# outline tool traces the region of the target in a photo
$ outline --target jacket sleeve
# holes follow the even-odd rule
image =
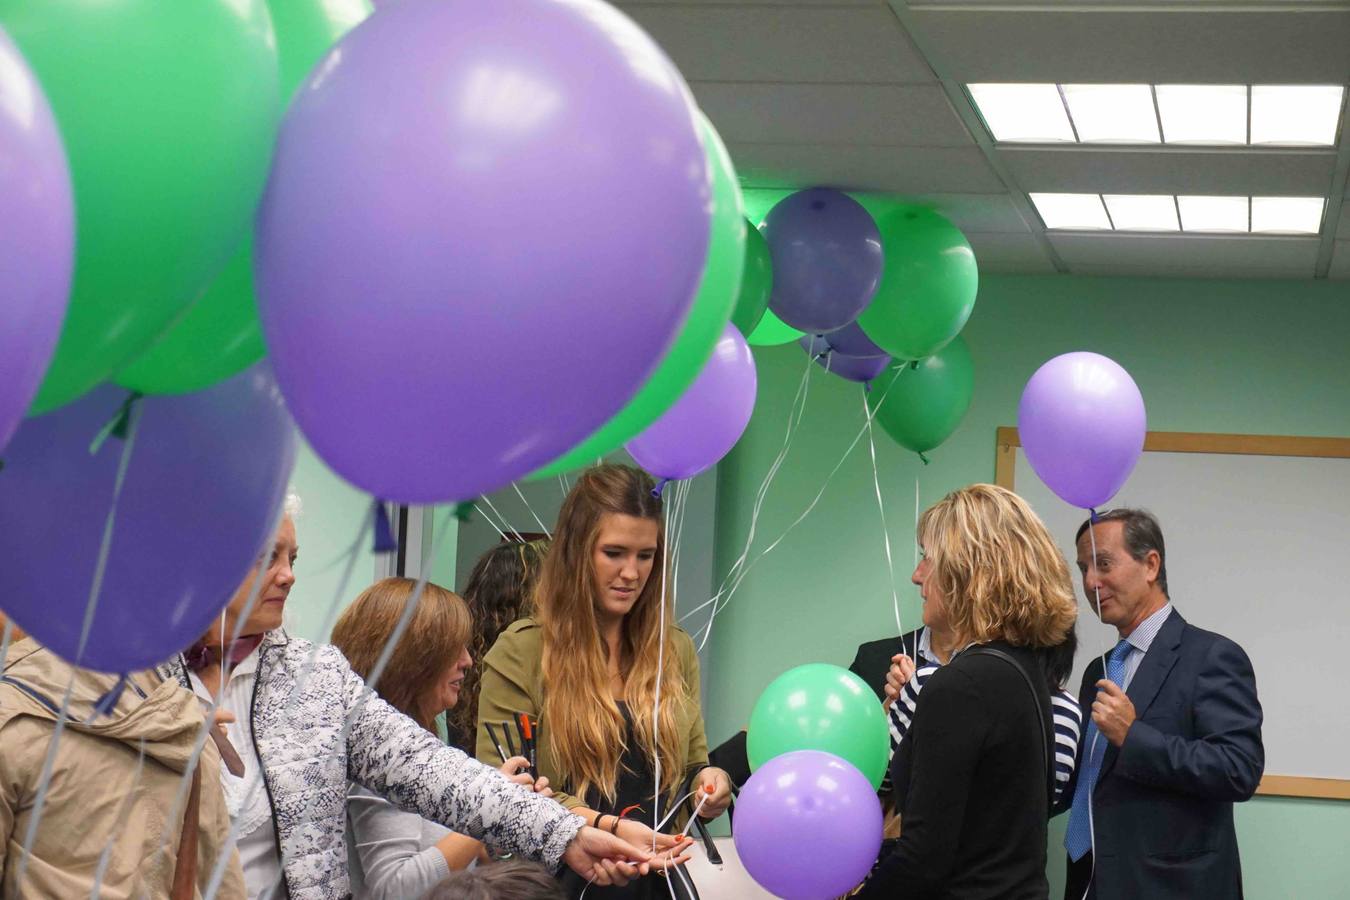
[[[691,637],[681,629],[677,634],[677,639],[681,641],[683,661],[682,666],[690,703],[692,719],[686,753],[686,772],[709,765],[709,751],[702,712],[701,697],[701,672],[696,650]]]
[[[6,870],[8,849],[15,840],[16,820],[23,805],[24,786],[27,778],[20,770],[18,757],[27,755],[24,742],[11,733],[4,733],[9,718],[0,718],[0,773],[0,894],[4,889],[4,874]]]
[[[446,745],[370,691],[334,648],[325,648],[345,670],[344,696],[350,728],[347,747],[348,778],[391,801],[395,806],[502,849],[541,861],[556,869],[565,849],[583,823],[552,800],[515,785],[494,768],[487,766]]]
[[[1128,730],[1116,764],[1116,771],[1124,777],[1149,786],[1189,794],[1215,801],[1245,801],[1255,793],[1264,769],[1264,752],[1261,734],[1262,714],[1250,660],[1240,646],[1225,638],[1217,638],[1210,647],[1196,680],[1192,714],[1196,739],[1165,733],[1144,720],[1136,720]]]
[[[350,842],[359,858],[364,882],[363,896],[372,900],[396,900],[424,895],[450,872],[443,853],[435,846],[421,849],[422,822],[417,816],[394,808],[389,802],[355,785],[348,792],[347,807]]]

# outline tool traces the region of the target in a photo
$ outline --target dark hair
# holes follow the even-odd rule
[[[1142,509],[1120,508],[1100,513],[1080,526],[1075,536],[1075,544],[1086,532],[1089,525],[1117,521],[1122,523],[1124,544],[1131,557],[1138,562],[1144,562],[1151,550],[1159,554],[1159,566],[1157,585],[1164,595],[1169,597],[1166,573],[1164,540],[1160,524],[1152,514]]]
[[[1066,637],[1060,643],[1039,651],[1043,662],[1048,686],[1052,693],[1065,687],[1071,675],[1078,642],[1075,627],[1070,627]]]
[[[424,900],[564,900],[565,896],[559,883],[539,864],[522,860],[511,860],[488,864],[450,874],[425,895]]]
[[[530,542],[506,541],[490,549],[479,558],[471,572],[462,595],[473,619],[473,629],[468,648],[476,663],[480,663],[505,628],[515,621],[531,615],[534,608],[533,593],[539,570],[550,543],[545,539]],[[482,666],[475,665],[467,674],[461,687],[459,704],[447,713],[448,741],[473,756],[474,750]]]

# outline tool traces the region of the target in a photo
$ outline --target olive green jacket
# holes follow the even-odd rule
[[[484,658],[478,712],[476,752],[480,761],[496,764],[501,762],[496,749],[484,723],[496,725],[513,720],[514,712],[528,713],[533,720],[542,714],[545,689],[542,671],[542,628],[535,619],[527,618],[512,623],[500,636]],[[699,663],[691,636],[678,626],[672,626],[675,647],[680,655],[681,667],[689,698],[677,715],[676,724],[686,743],[685,772],[708,765],[708,750],[701,711]],[[556,799],[570,809],[586,805],[584,799],[568,793],[569,780],[558,768],[550,747],[550,730],[546,721],[541,724],[537,750],[537,773],[548,778]]]

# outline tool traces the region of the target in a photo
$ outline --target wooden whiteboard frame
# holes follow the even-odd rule
[[[1350,438],[1337,438],[1149,431],[1146,435],[1144,451],[1335,458],[1350,458]],[[1339,779],[1265,774],[1257,790],[1258,795],[1350,800],[1350,779]],[[996,429],[995,483],[1014,491],[1017,453],[1022,444],[1016,427],[1004,426]]]

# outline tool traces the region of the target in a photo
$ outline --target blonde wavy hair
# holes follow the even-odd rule
[[[684,779],[684,743],[677,731],[677,711],[690,699],[674,637],[673,599],[665,595],[665,536],[661,499],[653,494],[654,482],[642,471],[630,466],[607,464],[590,469],[580,477],[565,500],[536,588],[536,617],[543,630],[544,725],[549,731],[552,751],[571,792],[582,798],[593,787],[609,802],[614,802],[621,757],[627,745],[624,719],[610,688],[607,648],[599,629],[593,555],[605,516],[616,514],[652,520],[657,524],[658,538],[649,579],[622,625],[619,670],[624,682],[623,699],[629,709],[638,746],[650,761],[660,760],[662,795],[670,795]],[[661,660],[660,727],[654,734],[652,711],[656,695],[659,656]],[[660,647],[662,601],[666,620],[664,648]]]
[[[924,512],[919,525],[920,542],[932,566],[928,577],[939,592],[958,646],[1001,639],[1013,645],[1037,648],[1053,647],[1063,641],[1075,623],[1077,612],[1069,566],[1041,520],[1023,499],[1001,486],[978,484],[953,492]]]

